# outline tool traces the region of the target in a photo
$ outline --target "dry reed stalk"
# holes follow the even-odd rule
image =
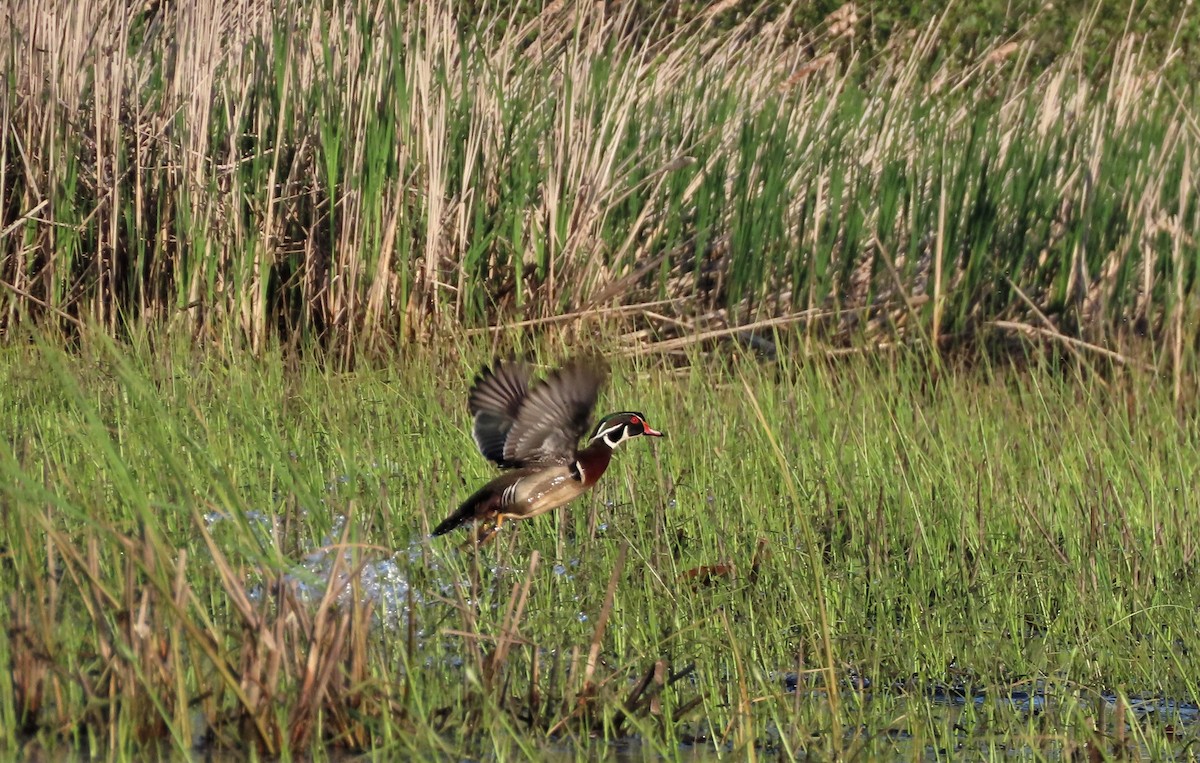
[[[628,550],[628,542],[622,542],[607,586],[604,600],[593,635],[584,669],[581,695],[586,696],[592,690],[594,677],[598,664],[599,654],[608,619],[613,607],[617,583],[623,571],[625,560]]]
[[[931,341],[936,353],[939,342],[942,313],[944,305],[943,282],[943,267],[946,230],[946,206],[947,202],[945,180],[944,173],[940,179],[940,186],[938,196],[938,217],[934,256],[933,314],[930,335]]]
[[[737,334],[758,329],[786,326],[805,321],[812,321],[822,318],[837,316],[845,312],[834,310],[806,310],[801,312],[719,329],[708,330],[672,339],[631,347],[624,350],[624,354],[634,356],[648,354],[673,352],[713,339],[724,338]],[[928,298],[921,296],[910,298],[909,302],[915,307],[926,302]]]
[[[1072,347],[1081,348],[1110,359],[1122,365],[1127,365],[1151,372],[1155,369],[1147,364],[1130,358],[1118,352],[1065,335],[1053,328],[1048,329],[1010,321],[987,321],[987,325],[1014,331],[1031,336],[1045,336]]]
[[[1009,285],[1030,309],[1038,321],[1042,323],[1045,330],[1056,336],[1061,336],[1061,333],[1055,325],[1025,293],[1014,283],[1010,280],[1007,281]],[[1084,365],[1084,359],[1072,343],[1064,343],[1064,345],[1077,361]]]
[[[486,688],[497,686],[496,679],[503,673],[509,650],[514,642],[519,639],[519,626],[523,616],[529,593],[540,556],[536,550],[531,555],[526,572],[524,584],[520,586],[519,592],[516,587],[510,595],[505,613],[501,620],[501,626],[494,650],[490,653],[485,661],[483,677]]]
[[[1172,312],[1173,330],[1172,356],[1173,398],[1175,405],[1179,407],[1182,395],[1184,358],[1183,354],[1184,338],[1184,314],[1187,304],[1184,284],[1186,279],[1184,258],[1182,252],[1182,226],[1192,194],[1191,179],[1191,161],[1192,153],[1190,145],[1185,152],[1182,173],[1179,183],[1179,206],[1175,224],[1175,231],[1172,237],[1172,258],[1174,262],[1174,304]]]
[[[555,3],[528,20],[485,15],[475,36],[460,36],[453,4],[442,1],[398,8],[376,0],[342,0],[319,7],[290,0],[149,4],[16,0],[3,10],[15,33],[0,39],[0,58],[13,63],[14,98],[4,101],[0,161],[0,279],[4,330],[29,319],[74,332],[93,322],[118,335],[125,320],[175,323],[202,339],[235,338],[260,351],[275,337],[314,336],[349,363],[357,346],[378,348],[459,328],[461,320],[551,319],[589,305],[678,299],[677,321],[696,305],[728,304],[739,323],[776,311],[832,309],[898,286],[877,264],[901,273],[903,294],[932,293],[933,310],[905,328],[928,333],[930,344],[982,322],[957,306],[988,274],[964,274],[986,251],[959,257],[972,214],[971,182],[953,186],[961,162],[987,159],[990,212],[1005,226],[1016,222],[1014,183],[1063,200],[1045,239],[1043,260],[1009,275],[1047,313],[1059,258],[1069,257],[1070,287],[1084,340],[1094,341],[1129,317],[1146,324],[1173,357],[1187,341],[1186,319],[1170,308],[1191,298],[1171,247],[1155,243],[1156,225],[1181,213],[1174,180],[1198,136],[1186,107],[1163,117],[1167,135],[1158,146],[1133,130],[1174,93],[1133,36],[1117,41],[1112,68],[1096,89],[1077,75],[1091,18],[1063,63],[1034,78],[1026,73],[1033,47],[1005,39],[964,69],[925,70],[944,38],[947,12],[881,61],[853,125],[839,108],[854,79],[857,11],[848,5],[828,17],[820,31],[794,42],[782,21],[751,14],[720,35],[710,29],[721,7],[662,29],[639,29],[632,3],[612,8]],[[764,255],[729,247],[741,203],[753,202],[770,183],[777,186],[779,225]],[[903,105],[933,100],[946,147],[963,143],[976,129],[998,138],[977,156],[945,154],[935,175],[924,127]],[[914,195],[888,219],[869,201],[884,175],[896,167]],[[790,149],[779,168],[763,155],[770,130],[746,144],[747,126],[773,113]],[[863,222],[896,257],[889,266],[852,234],[845,211],[859,206]],[[1123,180],[1106,186],[1103,173],[1131,136],[1140,147]],[[1009,164],[1014,151],[1052,158],[1046,179],[1022,175]],[[1102,229],[1104,203],[1114,202],[1128,230],[1114,246]],[[760,256],[768,260],[750,285],[729,286],[739,264]],[[980,126],[971,99],[997,97],[997,114]],[[1011,303],[980,317],[1021,322],[1022,306]],[[702,232],[690,216],[710,202]],[[931,260],[932,268],[906,260],[911,251]],[[881,319],[867,327],[876,336],[892,327]],[[853,285],[829,274],[856,272]],[[821,336],[809,325],[808,348]]]

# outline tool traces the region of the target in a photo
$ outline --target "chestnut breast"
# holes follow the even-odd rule
[[[599,480],[610,464],[613,453],[612,449],[603,443],[597,442],[582,451],[577,456],[577,465],[585,488],[592,486]]]

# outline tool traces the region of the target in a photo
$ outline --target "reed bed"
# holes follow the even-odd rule
[[[1041,17],[965,59],[940,18],[863,59],[862,14],[849,4],[810,30],[730,2],[714,4],[684,19],[634,16],[636,4],[550,3],[538,14],[485,6],[468,25],[452,2],[398,3],[365,0],[112,3],[16,0],[6,6],[0,57],[6,68],[0,142],[0,329],[10,338],[31,324],[72,334],[91,322],[120,337],[141,322],[250,347],[323,345],[339,356],[447,337],[463,328],[601,314],[623,316],[632,352],[703,332],[732,332],[766,319],[801,325],[809,348],[903,343],[941,348],[995,334],[1073,339],[1124,356],[1137,338],[1150,338],[1136,355],[1161,369],[1181,368],[1196,339],[1196,93],[1165,74],[1195,41],[1183,8],[1165,50],[1132,33],[1110,40],[1106,70],[1092,70],[1095,16],[1084,15],[1048,63]]]

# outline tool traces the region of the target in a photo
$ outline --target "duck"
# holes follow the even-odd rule
[[[482,545],[491,539],[506,520],[530,519],[566,505],[595,486],[609,466],[615,449],[626,441],[640,437],[665,437],[664,433],[653,429],[641,411],[622,411],[602,417],[588,430],[594,407],[608,375],[608,365],[597,355],[583,355],[569,360],[541,380],[535,380],[531,366],[523,360],[498,361],[481,369],[467,394],[474,442],[483,456],[504,471],[481,487],[431,531],[436,538],[471,522],[475,527],[474,544]],[[590,436],[581,450],[580,438],[590,430]]]

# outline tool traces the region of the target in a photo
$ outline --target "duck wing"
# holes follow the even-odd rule
[[[516,419],[506,434],[503,458],[512,464],[564,464],[574,460],[580,438],[585,434],[601,388],[608,375],[608,367],[600,357],[588,355],[573,359],[530,388],[516,413]]]
[[[530,382],[532,376],[530,367],[525,362],[509,360],[495,363],[491,368],[485,366],[475,380],[468,396],[468,407],[473,420],[473,437],[481,453],[502,468],[519,466],[519,462],[511,461],[505,456],[506,442],[529,392]]]

